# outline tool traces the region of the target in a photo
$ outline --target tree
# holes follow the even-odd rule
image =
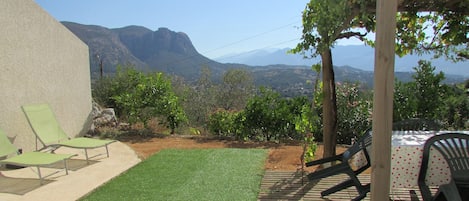
[[[115,101],[116,107],[123,115],[127,116],[130,123],[142,122],[147,129],[147,124],[150,119],[157,116],[165,116],[167,126],[171,129],[171,133],[174,133],[175,128],[179,126],[180,123],[186,120],[185,114],[180,105],[179,99],[173,91],[170,80],[161,73],[155,73],[145,74],[130,68],[128,68],[122,71],[119,69],[112,86],[114,92],[111,98]]]
[[[417,101],[414,95],[413,95],[415,87],[415,83],[413,82],[409,82],[405,83],[397,80],[395,82],[393,102],[393,121],[397,122],[400,121],[407,119],[413,118],[415,117]]]
[[[393,117],[395,121],[412,118],[437,119],[442,122],[442,126],[446,129],[466,129],[466,123],[469,118],[469,100],[465,92],[463,84],[451,86],[441,84],[444,78],[443,72],[435,73],[435,67],[431,66],[431,63],[426,61],[420,61],[418,66],[414,68],[416,73],[412,76],[414,80],[406,83],[396,82],[394,97]]]
[[[366,93],[359,88],[360,85],[357,83],[343,83],[338,85],[337,89],[338,119],[338,136],[337,141],[342,144],[350,144],[353,138],[360,138],[364,131],[370,128],[371,122],[370,115],[372,108],[371,94]]]
[[[248,71],[244,69],[229,69],[223,76],[223,82],[219,89],[219,93],[218,102],[221,107],[226,110],[240,110],[244,108],[248,99],[252,96],[254,88],[254,84],[252,75]]]
[[[444,105],[442,115],[445,122],[443,122],[448,128],[456,130],[465,130],[469,129],[469,100],[467,91],[464,87],[462,83],[460,86],[448,86],[445,88]]]
[[[187,97],[184,102],[183,105],[189,120],[189,124],[196,126],[205,126],[208,120],[208,115],[215,110],[216,106],[216,101],[215,97],[216,91],[216,87],[212,84],[211,77],[211,70],[207,67],[202,67],[201,71],[201,75],[195,86],[187,89]]]
[[[418,66],[413,69],[417,72],[412,76],[414,79],[416,84],[415,87],[414,96],[417,101],[416,107],[417,105],[416,116],[417,118],[432,119],[438,118],[442,108],[443,104],[442,95],[443,97],[443,89],[441,83],[445,78],[443,73],[441,72],[434,74],[435,68],[430,62],[421,60]]]
[[[438,73],[435,73],[435,68],[430,62],[421,60],[418,66],[414,68],[415,74],[412,75],[413,81],[406,83],[396,82],[395,93],[393,103],[394,101],[393,115],[394,121],[399,121],[411,118],[434,119],[441,119],[441,114],[444,104],[443,100],[444,94],[444,89],[441,83],[444,79],[444,75],[442,72]]]
[[[255,140],[270,141],[276,141],[282,139],[300,139],[301,135],[296,130],[295,125],[295,121],[303,112],[304,105],[308,105],[308,101],[306,97],[302,96],[291,99],[282,98],[279,93],[269,89],[261,87],[259,90],[259,94],[249,99],[249,100],[242,114],[244,115],[244,128]]]
[[[368,32],[374,28],[374,24],[368,22],[373,22],[373,16],[365,13],[366,12],[359,13],[360,9],[352,9],[348,1],[340,0],[311,0],[307,5],[303,13],[303,30],[302,41],[291,51],[294,53],[301,53],[306,56],[304,51],[311,51],[311,57],[321,56],[323,77],[322,76],[323,88],[323,130],[324,152],[323,158],[335,155],[335,150],[337,134],[337,104],[335,86],[335,82],[331,50],[336,40],[344,38],[357,37],[363,40],[365,35],[359,32],[350,31],[351,28],[357,28],[364,27]]]
[[[375,30],[376,18],[374,14],[377,3],[373,0],[310,0],[303,12],[303,22],[302,41],[291,52],[296,53],[301,53],[306,56],[307,50],[311,57],[321,56],[324,88],[323,117],[324,128],[323,132],[324,142],[324,157],[335,155],[337,124],[337,113],[334,77],[331,49],[337,40],[355,37],[370,45],[374,45],[372,41],[365,38],[366,34]],[[450,4],[446,1],[401,1],[398,10],[396,36],[396,54],[401,56],[414,52],[419,53],[433,51],[440,55],[444,55],[455,60],[468,58],[469,49],[467,35],[469,21],[468,15],[469,2],[465,0],[454,0]],[[433,29],[432,33],[426,34],[427,29]]]

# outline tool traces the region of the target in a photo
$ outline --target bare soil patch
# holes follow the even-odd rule
[[[144,159],[158,152],[163,149],[193,149],[216,148],[256,148],[269,149],[269,155],[265,164],[265,169],[270,170],[276,170],[293,171],[301,169],[301,160],[302,148],[301,144],[297,142],[281,143],[266,143],[244,142],[229,140],[210,138],[206,137],[182,136],[176,135],[174,136],[146,138],[137,138],[133,137],[128,139],[121,139],[121,141],[125,143],[133,149],[134,149],[140,158]],[[321,158],[323,153],[323,145],[318,145],[318,148],[315,154],[317,159]],[[337,153],[342,153],[346,148],[338,145]]]

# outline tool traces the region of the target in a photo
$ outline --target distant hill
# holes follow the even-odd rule
[[[249,65],[263,66],[275,64],[294,65],[310,65],[319,62],[320,58],[318,57],[314,59],[305,59],[300,55],[295,55],[286,53],[291,49],[286,48],[284,49],[262,49],[233,55],[229,55],[217,58],[215,60],[222,63],[239,63]],[[363,45],[350,45],[348,46],[336,46],[332,51],[334,65],[341,66],[352,66],[359,69],[369,71],[373,71],[374,65],[374,49],[371,47]],[[443,58],[435,59],[430,55],[408,55],[401,58],[396,56],[395,65],[395,72],[414,72],[413,67],[417,66],[420,59],[422,59],[431,61],[433,66],[435,66],[437,71],[441,71],[447,74],[460,75],[469,78],[469,61],[454,63]]]
[[[263,63],[244,64],[214,61],[198,53],[190,40],[189,36],[185,33],[172,31],[166,28],[159,28],[156,32],[140,26],[130,26],[113,29],[92,25],[84,25],[71,22],[61,22],[88,45],[90,53],[90,68],[92,79],[97,78],[99,74],[98,56],[103,61],[104,71],[108,75],[114,73],[118,64],[132,64],[141,71],[159,71],[171,75],[176,75],[182,77],[189,82],[197,80],[200,76],[201,68],[206,67],[210,68],[214,81],[219,80],[224,72],[231,68],[243,68],[251,71],[258,86],[267,86],[275,89],[287,96],[292,96],[304,94],[311,94],[311,87],[307,84],[312,82],[315,74],[311,71],[310,66],[300,62],[294,62],[298,58],[293,55],[287,55],[290,60],[284,58],[286,50],[260,53],[250,58],[263,59],[265,63],[287,63],[289,64],[262,65]],[[364,86],[371,87],[373,80],[373,71],[360,69],[336,62],[335,75],[338,82],[348,81],[353,82],[360,81]],[[447,76],[446,83],[464,82],[464,78],[460,76]],[[396,73],[396,77],[404,81],[410,80],[411,73],[406,72],[402,73]],[[339,54],[334,55],[345,57],[353,54]],[[362,60],[366,60],[370,56],[363,56]],[[349,61],[355,60],[349,57]]]
[[[118,34],[111,30],[104,27],[92,25],[83,25],[75,23],[69,22],[61,22],[85,43],[88,45],[90,53],[90,64],[91,72],[94,73],[99,72],[98,62],[97,55],[103,60],[104,68],[105,72],[109,73],[115,71],[115,65],[120,64],[131,63],[142,70],[147,65],[132,54],[132,53],[121,41]]]
[[[61,22],[90,47],[90,57],[91,71],[94,77],[99,70],[97,55],[102,59],[105,73],[111,73],[115,72],[117,64],[132,64],[144,71],[160,71],[181,76],[191,80],[199,77],[201,66],[210,66],[214,76],[221,75],[226,69],[227,65],[211,60],[197,52],[189,38],[185,33],[172,31],[166,28],[161,28],[156,31],[152,31],[144,27],[138,26],[129,26],[121,28],[111,29],[93,25],[86,25],[70,22]],[[231,65],[238,67],[246,65]]]

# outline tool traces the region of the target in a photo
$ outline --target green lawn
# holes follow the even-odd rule
[[[261,179],[264,172],[263,168],[265,160],[267,156],[267,150],[261,149],[203,149],[181,150],[170,149],[164,150],[142,162],[125,173],[99,188],[81,200],[188,200],[257,200]]]

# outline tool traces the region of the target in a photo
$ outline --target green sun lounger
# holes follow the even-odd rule
[[[36,167],[39,178],[42,185],[43,183],[43,178],[40,171],[40,167],[44,167],[58,162],[63,161],[66,174],[68,175],[67,160],[76,155],[74,154],[56,154],[40,152],[31,152],[23,153],[19,155],[15,155],[13,154],[18,154],[18,150],[8,139],[4,132],[0,128],[0,158],[5,158],[7,159],[0,160],[0,164],[7,164],[26,167]],[[14,156],[8,158],[8,157],[12,155]]]
[[[109,157],[108,145],[116,141],[114,140],[105,140],[81,137],[70,139],[60,126],[52,110],[48,104],[38,104],[36,105],[27,105],[21,106],[24,112],[32,129],[36,136],[36,144],[39,140],[42,144],[43,148],[47,148],[52,147],[54,150],[59,147],[62,146],[80,149],[84,149],[87,162],[89,162],[90,156],[89,158],[87,150],[96,148],[105,147],[107,157]]]

